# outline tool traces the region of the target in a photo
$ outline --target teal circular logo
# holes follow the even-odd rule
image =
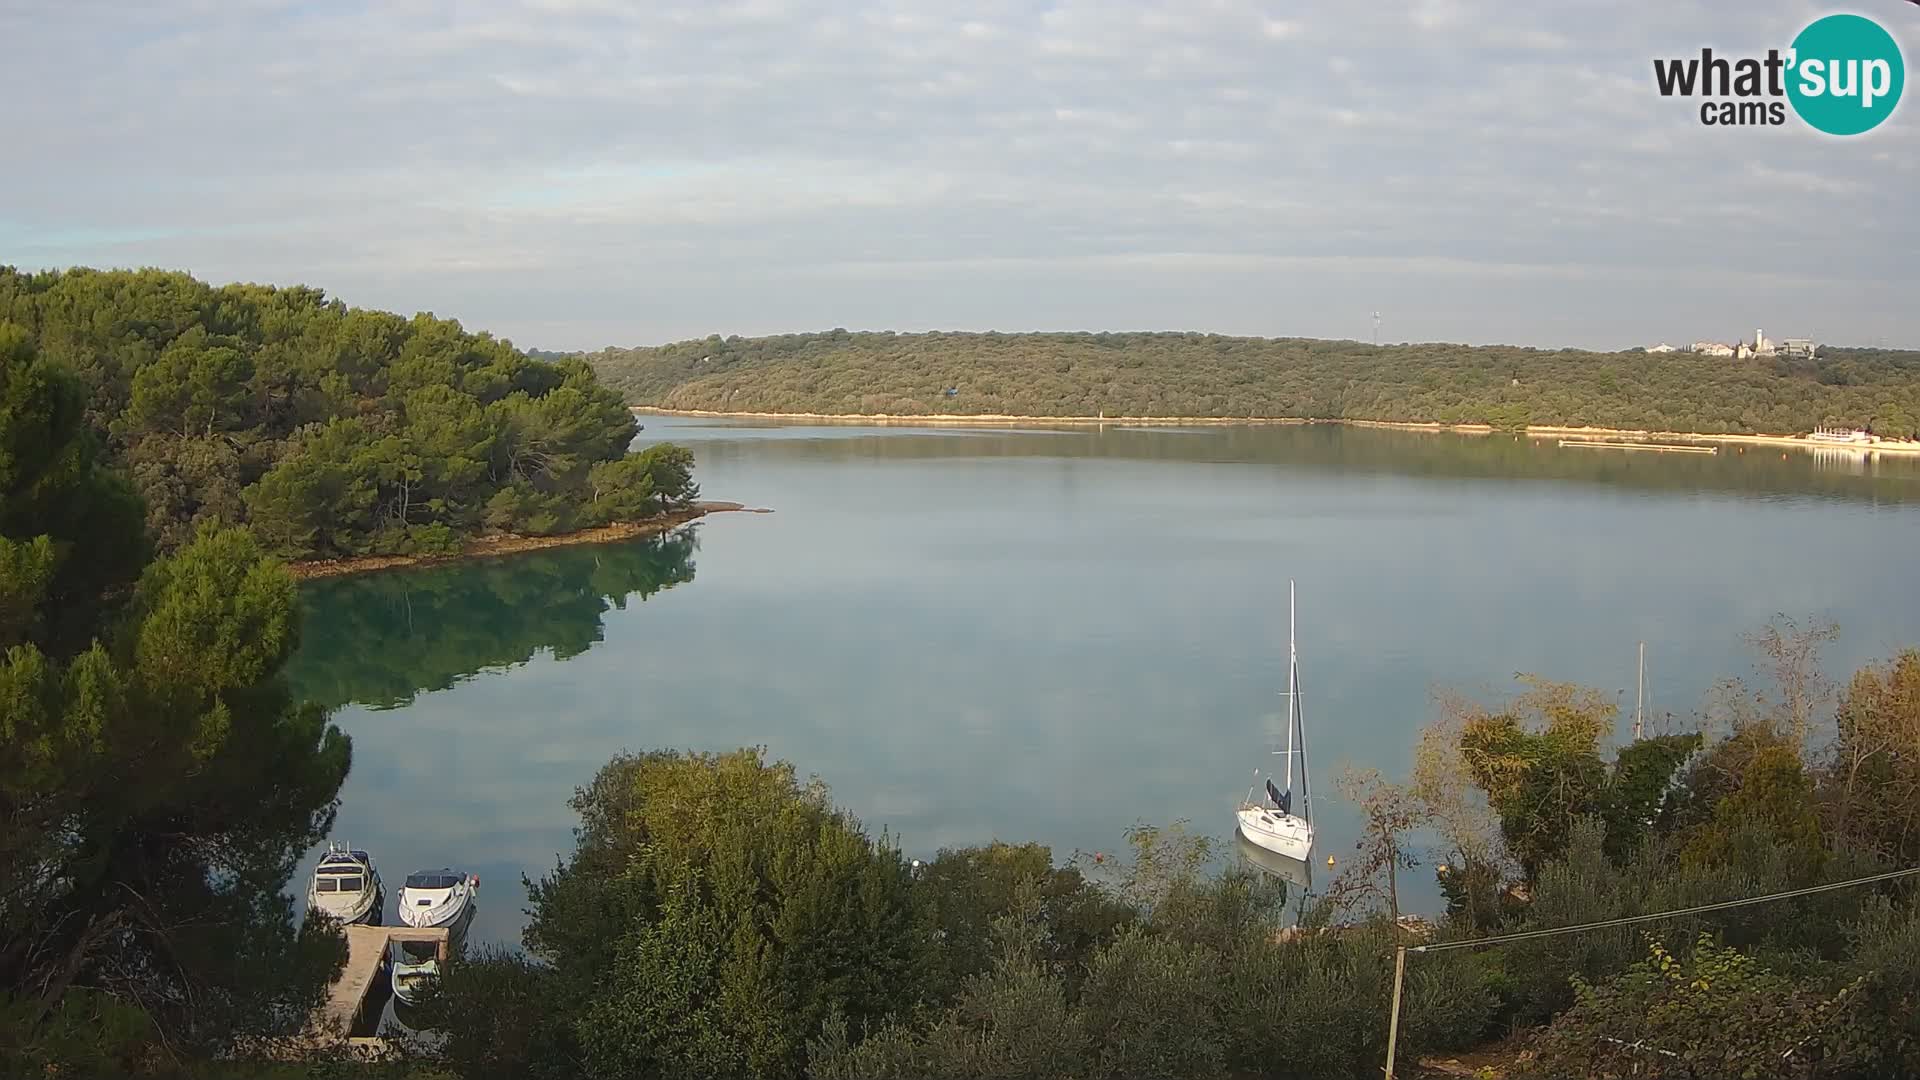
[[[1794,110],[1809,126],[1831,135],[1856,135],[1878,126],[1894,111],[1904,87],[1904,62],[1900,48],[1892,36],[1876,22],[1858,15],[1836,14],[1820,18],[1803,29],[1794,40],[1787,93]]]

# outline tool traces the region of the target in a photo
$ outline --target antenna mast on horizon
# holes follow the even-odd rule
[[[1380,311],[1376,310],[1372,312],[1373,330],[1373,344],[1378,347],[1379,341],[1379,330],[1382,317]]]

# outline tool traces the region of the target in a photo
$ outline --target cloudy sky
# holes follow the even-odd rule
[[[1920,346],[1920,105],[1910,100],[1873,134],[1836,140],[1802,128],[1703,128],[1695,107],[1653,91],[1653,57],[1765,52],[1828,8],[1794,1],[1274,0],[1010,0],[943,4],[885,0],[325,0],[0,0],[0,264],[183,267],[206,279],[315,284],[357,305],[452,316],[530,347],[570,348],[812,329],[1184,329],[1368,339],[1378,309],[1383,338],[1612,347],[1749,333]],[[1920,57],[1920,6],[1895,0],[1855,4]]]

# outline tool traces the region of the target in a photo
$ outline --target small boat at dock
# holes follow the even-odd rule
[[[409,1006],[419,1004],[426,992],[441,976],[448,958],[459,954],[466,929],[471,924],[474,907],[470,905],[465,916],[450,929],[446,940],[413,940],[397,937],[389,942],[388,962],[390,986],[394,997],[399,1004]]]
[[[477,875],[457,873],[446,867],[436,870],[422,870],[408,875],[398,896],[396,911],[402,924],[418,928],[451,927],[468,917],[471,907],[475,904],[480,883]]]
[[[380,877],[370,853],[353,849],[345,842],[331,841],[316,867],[309,883],[308,908],[324,913],[345,924],[365,923],[379,926],[383,916],[384,898]]]

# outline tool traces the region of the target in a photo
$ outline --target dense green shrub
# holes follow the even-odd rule
[[[1754,1080],[1796,1080],[1809,1076],[1864,1076],[1871,1065],[1871,1022],[1863,1013],[1858,982],[1830,993],[1771,971],[1751,958],[1702,935],[1685,955],[1672,953],[1657,942],[1647,945],[1647,956],[1602,985],[1576,981],[1576,1004],[1553,1021],[1537,1041],[1537,1054],[1525,1075],[1545,1078],[1581,1075],[1661,1078],[1738,1077]]]

